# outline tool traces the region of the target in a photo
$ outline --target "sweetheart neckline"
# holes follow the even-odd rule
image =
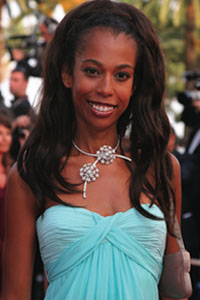
[[[62,207],[69,208],[74,210],[75,209],[84,211],[91,215],[94,214],[95,216],[95,214],[101,217],[102,218],[110,218],[115,216],[119,214],[125,214],[131,211],[137,211],[135,207],[132,207],[128,209],[125,211],[120,211],[115,213],[111,215],[105,216],[100,214],[100,213],[87,209],[83,207],[72,206],[68,206],[63,204],[57,204],[49,207],[44,210],[43,214],[42,214],[35,220],[41,219],[39,218],[43,216],[42,215],[47,213],[50,209],[51,210],[56,207]],[[150,204],[148,203],[143,203],[140,205],[145,206],[146,206],[150,208],[154,207],[158,208],[160,210],[159,206],[155,204],[154,204],[150,207]]]

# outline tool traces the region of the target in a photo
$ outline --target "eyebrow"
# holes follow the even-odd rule
[[[99,62],[93,59],[86,59],[82,61],[83,63],[88,62],[94,63],[95,64],[99,66],[100,67],[103,65]],[[120,69],[127,68],[131,68],[133,70],[136,68],[128,64],[123,64],[116,67]]]

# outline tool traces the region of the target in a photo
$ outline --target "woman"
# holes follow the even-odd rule
[[[0,297],[1,299],[2,289],[2,251],[4,239],[5,229],[5,197],[6,187],[7,177],[11,164],[11,160],[9,154],[9,152],[12,140],[11,123],[11,119],[10,121],[9,117],[4,114],[0,113],[0,223],[0,256],[1,260],[0,267]]]
[[[162,269],[162,262],[167,231],[169,232],[169,244],[174,240],[170,222],[169,208],[177,209],[177,215],[180,220],[180,172],[178,162],[166,151],[169,135],[169,124],[164,108],[163,98],[165,77],[163,57],[156,34],[149,20],[139,11],[131,5],[104,0],[93,0],[85,3],[68,13],[58,26],[47,50],[44,68],[44,83],[41,107],[37,121],[20,155],[17,166],[12,169],[9,178],[7,206],[7,229],[5,253],[4,299],[30,299],[31,282],[36,228],[49,283],[45,299],[95,300],[158,299],[158,283]],[[130,125],[130,138],[125,141],[124,136]]]

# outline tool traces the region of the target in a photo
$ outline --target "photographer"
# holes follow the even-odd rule
[[[194,80],[194,90],[181,92],[177,94],[178,101],[184,105],[184,110],[182,115],[182,119],[186,126],[190,128],[190,132],[185,152],[180,158],[182,182],[182,233],[186,248],[190,253],[192,258],[200,258],[200,220],[199,216],[200,212],[200,89],[200,72],[185,72],[185,78],[189,81]],[[200,280],[200,276],[199,267],[193,265],[191,269],[191,274],[193,285],[193,296],[189,299],[197,299],[197,284]]]
[[[58,23],[55,19],[43,16],[39,18],[39,25],[37,25],[36,32],[30,35],[22,35],[12,36],[8,39],[7,44],[7,48],[11,56],[11,60],[16,62],[16,67],[22,67],[26,69],[30,76],[38,77],[42,77],[42,62],[44,54],[45,49],[52,36],[53,33],[56,28]],[[40,33],[37,33],[38,29]]]
[[[16,36],[10,37],[9,41],[15,40],[15,44],[17,40],[17,45],[13,47],[14,46],[11,47],[7,45],[10,55],[10,60],[16,62],[16,68],[22,68],[26,69],[30,76],[39,77],[41,76],[42,69],[41,60],[37,52],[38,52],[39,47],[36,42],[36,38],[33,34],[33,36]]]

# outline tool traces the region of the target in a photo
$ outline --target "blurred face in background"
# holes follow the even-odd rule
[[[6,154],[10,149],[11,144],[12,140],[12,133],[10,128],[8,128],[2,124],[0,124],[0,154]]]
[[[15,71],[11,73],[10,80],[10,92],[16,97],[22,97],[26,95],[26,92],[28,81],[25,77],[23,72],[17,71]]]
[[[41,36],[44,40],[44,41],[48,43],[50,41],[51,37],[51,33],[49,31],[47,26],[43,23],[41,23],[40,26],[40,32]]]

